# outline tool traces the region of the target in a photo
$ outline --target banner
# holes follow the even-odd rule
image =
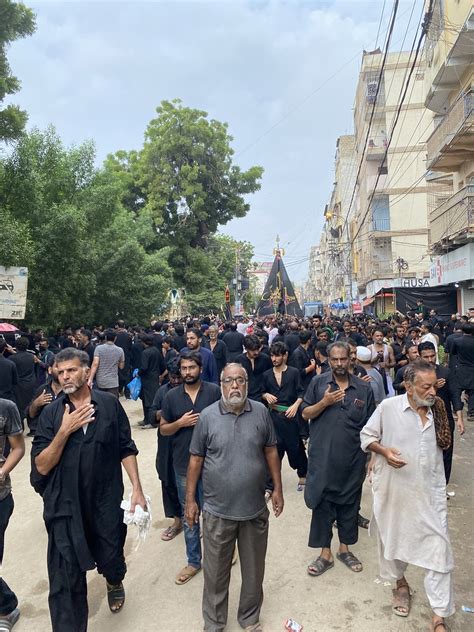
[[[302,317],[303,313],[295,294],[293,286],[290,280],[279,251],[278,250],[276,255],[257,310],[258,316],[265,316],[279,313],[283,315],[289,315]]]
[[[7,319],[11,320],[16,319],[24,320],[26,309],[27,288],[28,270],[26,267],[6,267],[0,266],[0,319]]]

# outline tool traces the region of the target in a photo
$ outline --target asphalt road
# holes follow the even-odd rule
[[[430,611],[423,588],[423,572],[413,567],[406,574],[415,591],[410,618],[402,619],[391,615],[391,590],[377,581],[376,545],[364,530],[360,530],[360,541],[352,548],[364,564],[364,571],[357,576],[336,560],[336,566],[318,579],[306,574],[306,566],[315,556],[315,551],[307,547],[310,513],[304,503],[303,494],[296,491],[297,476],[284,461],[283,468],[285,510],[279,519],[271,518],[265,584],[265,597],[261,618],[265,632],[282,632],[284,619],[291,617],[304,626],[304,632],[329,632],[340,630],[359,632],[424,632],[429,629]],[[123,611],[116,615],[111,614],[107,605],[104,579],[95,572],[88,573],[90,632],[163,632],[168,631],[193,632],[202,630],[201,605],[203,579],[201,574],[184,586],[175,586],[174,577],[185,563],[184,541],[182,534],[169,543],[161,541],[159,532],[171,522],[164,518],[159,483],[155,472],[156,434],[154,430],[141,430],[135,426],[141,415],[141,406],[134,402],[124,402],[140,452],[139,464],[144,490],[152,499],[153,524],[147,541],[136,551],[134,531],[130,529],[126,545],[128,571],[125,581],[127,597]],[[6,536],[3,575],[20,599],[21,617],[15,628],[15,632],[45,632],[51,629],[47,602],[48,588],[46,565],[47,538],[42,518],[42,502],[29,485],[29,455],[30,439],[27,439],[27,454],[12,476],[15,508]],[[464,439],[457,438],[451,488],[456,494],[449,502],[450,527],[456,562],[455,578],[457,613],[450,621],[452,631],[474,631],[474,614],[460,612],[462,603],[474,607],[474,547],[473,470],[474,424],[468,424]],[[240,630],[235,617],[241,580],[238,563],[233,569],[230,594],[228,632]],[[363,515],[370,516],[371,493],[366,483],[363,498]]]

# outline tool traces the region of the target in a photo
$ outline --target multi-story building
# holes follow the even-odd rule
[[[322,278],[321,255],[319,245],[315,246],[312,246],[310,250],[310,255],[308,271],[308,279],[305,286],[304,295],[305,300],[310,301],[317,301],[321,300],[322,286]]]
[[[330,200],[324,211],[325,222],[323,226],[320,239],[321,275],[324,280],[322,284],[322,301],[327,306],[350,302],[353,294],[351,280],[349,237],[349,223],[344,219],[347,217],[355,183],[356,165],[354,151],[354,144],[355,140],[353,135],[345,135],[338,138],[336,145],[335,164],[335,179]]]
[[[468,308],[474,306],[474,83],[474,9],[472,0],[435,0],[425,45],[427,94],[425,104],[434,120],[434,129],[427,141],[427,182],[429,189],[429,221],[432,261],[430,285],[450,285],[458,288],[458,309],[465,312]]]
[[[360,298],[370,300],[382,287],[392,287],[400,277],[421,278],[428,275],[430,264],[427,213],[427,184],[424,179],[426,150],[426,140],[431,132],[433,124],[425,109],[426,86],[425,81],[425,64],[422,57],[417,61],[404,103],[399,106],[404,84],[413,60],[408,52],[389,53],[383,68],[383,54],[377,50],[372,52],[364,52],[356,92],[354,112],[355,154],[358,169],[360,163],[355,199],[348,212],[349,235],[352,246],[352,273]],[[387,294],[386,311],[393,311],[394,305]],[[400,109],[399,119],[392,133],[395,118]]]

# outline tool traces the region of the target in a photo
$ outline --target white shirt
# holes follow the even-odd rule
[[[361,431],[361,447],[365,452],[373,441],[378,441],[383,446],[398,449],[407,464],[399,469],[391,467],[382,455],[377,454],[373,474],[373,525],[371,524],[371,534],[378,531],[382,543],[383,555],[387,560],[398,560],[443,573],[450,572],[453,567],[453,559],[447,524],[446,483],[441,449],[437,444],[433,416],[430,410],[424,427],[418,413],[410,406],[407,394],[383,400]]]

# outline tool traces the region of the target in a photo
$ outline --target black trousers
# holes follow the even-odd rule
[[[158,430],[158,448],[155,465],[158,476],[161,482],[163,504],[165,516],[169,518],[181,517],[182,513],[181,505],[179,500],[172,458],[170,437],[160,435]]]
[[[448,416],[451,438],[451,444],[448,449],[443,451],[443,460],[445,473],[446,483],[447,484],[449,483],[452,467],[453,454],[454,444],[454,437],[455,423],[453,418]]]
[[[79,568],[72,545],[68,551],[63,540],[59,549],[54,530],[48,531],[48,546],[47,561],[50,589],[48,599],[53,632],[86,632],[88,621],[88,610],[86,572]],[[116,585],[122,581],[126,573],[126,566],[123,551],[126,533],[126,527],[123,523],[117,533],[117,548],[116,555],[106,560],[101,559],[101,550],[100,537],[95,536],[95,554],[98,573],[102,574],[109,584]]]
[[[286,452],[290,467],[295,470],[300,478],[305,478],[307,473],[308,466],[308,462],[305,448],[300,435],[300,429],[297,416],[289,421],[283,414],[279,414],[272,411],[271,413],[277,438],[277,448],[280,459],[282,461]]]
[[[340,543],[348,545],[355,544],[358,540],[358,515],[361,495],[361,491],[350,504],[338,504],[323,498],[317,506],[312,512],[309,540],[308,547],[319,548],[330,548],[333,535],[333,524],[336,519],[339,539]]]
[[[14,502],[11,492],[7,497],[0,501],[0,565],[3,561],[5,532],[14,508]],[[16,595],[9,587],[2,577],[0,580],[0,616],[4,616],[8,615],[17,607],[18,603]]]

